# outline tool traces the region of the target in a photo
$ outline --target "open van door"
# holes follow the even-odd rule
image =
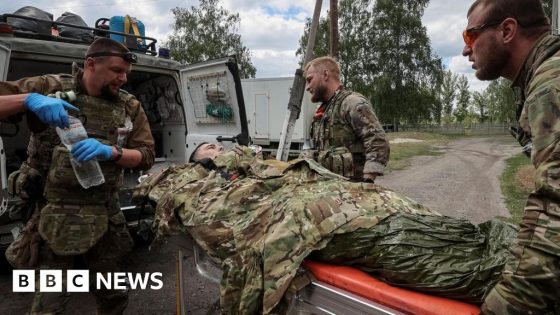
[[[219,143],[228,148],[236,144],[249,145],[249,136],[246,115],[237,62],[233,56],[197,64],[190,65],[180,71],[183,101],[187,128],[185,162],[195,148],[202,142]]]
[[[7,176],[6,159],[5,152],[3,144],[1,131],[0,134],[0,199],[0,219],[3,213],[7,211],[8,198],[7,191]],[[11,50],[5,46],[0,45],[0,81],[6,80],[8,71]]]

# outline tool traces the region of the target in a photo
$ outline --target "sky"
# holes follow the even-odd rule
[[[299,39],[303,33],[306,18],[312,17],[315,4],[313,0],[221,0],[221,5],[231,13],[239,13],[241,20],[239,32],[243,43],[252,53],[252,63],[257,69],[256,77],[261,78],[293,76],[298,65],[295,52],[299,46]],[[158,39],[158,45],[168,38],[174,18],[171,9],[178,7],[189,8],[194,5],[198,7],[198,0],[56,0],[38,0],[26,1],[4,1],[0,13],[11,13],[24,6],[33,6],[53,14],[54,20],[67,11],[80,15],[88,25],[94,27],[96,19],[127,15],[136,17],[145,24],[146,36]],[[477,80],[469,62],[461,53],[464,45],[461,34],[467,23],[466,13],[473,0],[431,0],[425,12],[423,19],[434,53],[443,59],[444,65],[454,73],[467,75],[471,90],[481,92],[489,83]],[[326,17],[330,1],[323,1],[321,17]]]

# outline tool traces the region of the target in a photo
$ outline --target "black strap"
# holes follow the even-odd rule
[[[211,158],[206,158],[198,161],[195,163],[202,165],[205,169],[210,170],[214,170],[220,174],[222,178],[223,178],[229,181],[231,179],[232,175],[223,170],[223,168],[218,168],[214,162]]]
[[[113,56],[120,57],[126,61],[130,63],[137,63],[138,59],[137,55],[131,52],[122,53],[110,52],[95,52],[97,53],[92,53],[88,55],[86,55],[86,58],[90,58],[106,56]]]

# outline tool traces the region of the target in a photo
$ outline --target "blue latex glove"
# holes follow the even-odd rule
[[[31,93],[25,98],[24,103],[25,107],[36,114],[40,120],[47,124],[56,126],[60,128],[65,128],[69,127],[68,115],[66,109],[79,111],[79,109],[61,99],[49,97],[36,93]]]
[[[94,158],[98,160],[107,160],[111,159],[112,155],[112,147],[104,144],[95,139],[84,139],[73,145],[71,152],[73,156],[78,162],[82,162],[90,160]]]

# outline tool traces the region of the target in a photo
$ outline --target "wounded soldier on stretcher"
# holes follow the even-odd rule
[[[292,292],[295,277],[301,278],[300,265],[305,258],[336,264],[352,265],[373,275],[389,284],[480,305],[484,296],[496,283],[505,264],[510,258],[509,248],[517,233],[514,227],[497,220],[475,225],[466,220],[443,216],[399,194],[375,184],[354,182],[330,172],[311,160],[299,159],[288,162],[265,160],[250,147],[237,146],[227,152],[219,145],[204,143],[191,155],[191,163],[169,168],[144,180],[136,189],[135,198],[147,198],[157,204],[155,224],[158,238],[179,231],[187,231],[202,248],[224,271],[220,287],[221,312],[227,314],[282,313],[286,311],[286,292]]]

